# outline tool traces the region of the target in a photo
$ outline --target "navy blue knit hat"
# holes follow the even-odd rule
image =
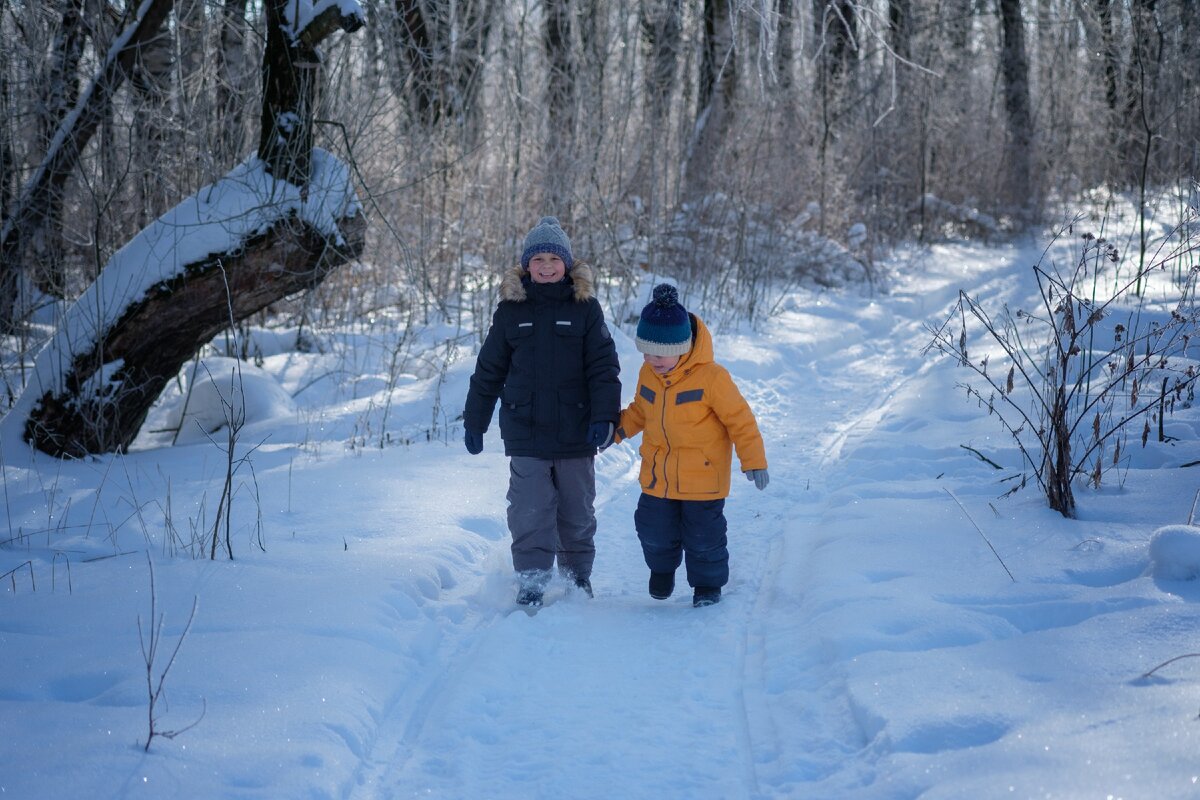
[[[531,257],[540,253],[552,253],[562,258],[568,271],[573,267],[573,258],[570,239],[562,229],[558,220],[551,215],[540,219],[538,223],[525,237],[523,250],[521,258],[521,267],[527,271]]]
[[[689,314],[679,302],[677,288],[665,282],[656,286],[653,291],[653,300],[643,308],[637,328],[635,342],[638,350],[644,354],[660,356],[684,355],[691,349],[692,331]]]

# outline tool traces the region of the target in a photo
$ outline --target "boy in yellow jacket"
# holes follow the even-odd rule
[[[642,432],[640,482],[643,490],[635,514],[635,525],[650,574],[649,593],[655,599],[667,599],[674,590],[675,572],[683,559],[695,607],[717,604],[728,578],[727,524],[722,510],[730,489],[732,453],[735,446],[742,470],[760,491],[768,484],[766,452],[753,413],[725,368],[714,362],[712,338],[703,322],[679,304],[677,288],[665,283],[655,287],[652,302],[641,311],[635,342],[644,357],[633,402],[622,411],[614,443]]]

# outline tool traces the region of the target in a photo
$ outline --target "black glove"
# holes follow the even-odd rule
[[[587,438],[589,446],[602,450],[611,445],[613,439],[614,425],[610,422],[594,422],[590,424],[588,431]]]
[[[467,451],[473,455],[481,453],[483,448],[483,433],[469,429],[464,429],[464,440]]]

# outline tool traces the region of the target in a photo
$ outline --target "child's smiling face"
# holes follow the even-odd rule
[[[561,257],[552,253],[540,253],[530,257],[528,269],[533,282],[545,284],[558,282],[564,277],[566,270],[566,265]]]
[[[667,356],[644,354],[644,360],[652,369],[656,373],[663,376],[677,365],[681,357],[677,355]]]

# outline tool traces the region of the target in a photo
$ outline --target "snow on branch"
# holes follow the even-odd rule
[[[294,42],[314,46],[328,36],[333,30],[340,29],[349,33],[357,30],[366,24],[366,13],[356,0],[295,0],[286,4],[284,13],[288,34]]]

